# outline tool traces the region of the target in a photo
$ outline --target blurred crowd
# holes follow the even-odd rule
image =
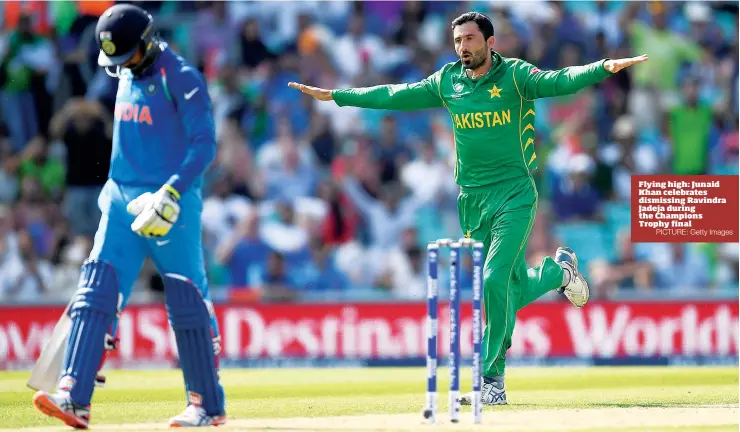
[[[647,53],[651,60],[572,96],[537,100],[537,150],[541,168],[534,173],[541,200],[526,259],[534,266],[563,243],[575,249],[584,263],[597,299],[625,295],[736,295],[738,286],[738,244],[631,244],[629,233],[630,174],[738,174],[738,10],[735,2],[427,2],[405,1],[367,2],[197,2],[153,1],[137,3],[155,15],[162,38],[205,73],[213,102],[219,151],[207,174],[203,217],[205,254],[214,298],[233,301],[372,298],[421,299],[425,295],[425,243],[441,237],[460,237],[453,170],[454,150],[449,116],[442,110],[403,112],[365,110],[312,101],[286,85],[293,80],[329,89],[418,81],[455,59],[449,22],[469,9],[489,13],[495,25],[496,49],[505,56],[522,58],[546,70]],[[79,266],[89,253],[99,218],[96,197],[107,177],[116,82],[97,67],[94,27],[98,15],[113,2],[79,2],[5,1],[0,8],[0,124],[0,302],[65,301],[75,288]],[[161,295],[161,283],[151,263],[146,263],[139,280],[138,299],[143,302]],[[465,257],[462,286],[469,290],[470,258]]]

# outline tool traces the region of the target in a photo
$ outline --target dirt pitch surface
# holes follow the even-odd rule
[[[470,413],[463,413],[460,424],[450,424],[447,413],[439,413],[437,424],[431,425],[424,422],[420,414],[407,414],[301,418],[263,419],[233,419],[217,430],[301,432],[320,431],[375,432],[398,431],[452,431],[491,430],[492,426],[497,431],[577,431],[608,430],[617,431],[621,429],[636,430],[651,430],[667,428],[689,428],[699,426],[725,426],[738,424],[738,406],[713,406],[696,408],[627,408],[571,409],[554,409],[484,412],[483,425],[473,425]],[[168,429],[166,424],[160,423],[121,425],[93,425],[90,430],[113,431],[136,431]],[[67,428],[44,427],[23,429],[24,432],[38,431],[71,430]],[[0,429],[3,432],[13,429]]]

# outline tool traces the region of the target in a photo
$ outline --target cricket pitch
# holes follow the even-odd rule
[[[242,431],[316,432],[321,431],[372,432],[401,431],[470,431],[494,429],[498,431],[618,431],[698,430],[737,430],[738,407],[722,407],[682,408],[607,408],[585,409],[558,409],[522,411],[506,411],[490,413],[480,425],[473,425],[468,418],[455,425],[443,420],[434,425],[425,424],[417,415],[410,414],[288,418],[276,419],[234,419],[219,429]],[[98,425],[94,430],[123,431],[164,430],[168,427],[164,422],[121,425]],[[64,430],[64,428],[44,427],[23,430],[49,432],[53,430]],[[13,429],[0,429],[5,432]]]
[[[507,391],[510,405],[484,408],[482,425],[473,425],[470,407],[463,407],[460,424],[450,424],[447,408],[445,374],[440,374],[440,402],[436,424],[429,424],[422,418],[421,409],[424,402],[424,368],[375,369],[224,370],[221,376],[226,390],[228,423],[218,429],[241,431],[345,431],[349,432],[422,431],[466,431],[485,430],[508,431],[738,431],[738,371],[734,368],[512,368],[507,371]],[[91,430],[134,431],[167,429],[167,419],[184,408],[179,371],[110,371],[108,388],[97,389],[93,404]],[[70,429],[36,412],[30,403],[32,393],[22,385],[27,372],[0,373],[0,432],[13,430],[66,431]],[[470,380],[469,372],[462,377]]]

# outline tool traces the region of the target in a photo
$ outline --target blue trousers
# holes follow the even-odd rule
[[[38,125],[34,100],[31,91],[25,91],[18,92],[10,91],[2,91],[0,94],[0,109],[11,139],[11,145],[16,152],[20,152],[25,148],[27,144],[38,132]]]
[[[67,189],[63,207],[64,213],[69,223],[72,234],[77,235],[94,236],[100,220],[101,213],[98,204],[98,198],[102,190],[102,186],[69,186]]]
[[[126,207],[129,202],[145,192],[155,192],[158,187],[124,186],[110,180],[105,185],[97,201],[102,213],[90,258],[105,261],[115,268],[119,283],[119,312],[124,309],[130,297],[133,286],[147,257],[151,259],[160,274],[173,273],[183,276],[193,282],[200,290],[205,300],[210,301],[203,251],[201,222],[202,200],[196,191],[190,191],[182,195],[180,200],[181,212],[178,220],[166,236],[158,238],[147,238],[140,236],[131,230],[130,226],[135,217],[127,212]],[[212,329],[215,336],[220,334],[215,317],[211,321]],[[115,320],[112,335],[116,329]]]

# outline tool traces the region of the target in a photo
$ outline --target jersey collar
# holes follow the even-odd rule
[[[133,75],[138,79],[142,79],[150,77],[158,73],[159,69],[156,67],[159,63],[162,54],[168,46],[165,42],[154,40],[155,45],[150,51],[142,62],[138,69]]]
[[[460,60],[460,67],[459,78],[469,84],[475,86],[477,86],[493,78],[497,78],[504,70],[503,64],[504,62],[503,57],[499,53],[494,50],[491,50],[492,60],[493,63],[487,74],[476,80],[469,78],[465,68]]]

